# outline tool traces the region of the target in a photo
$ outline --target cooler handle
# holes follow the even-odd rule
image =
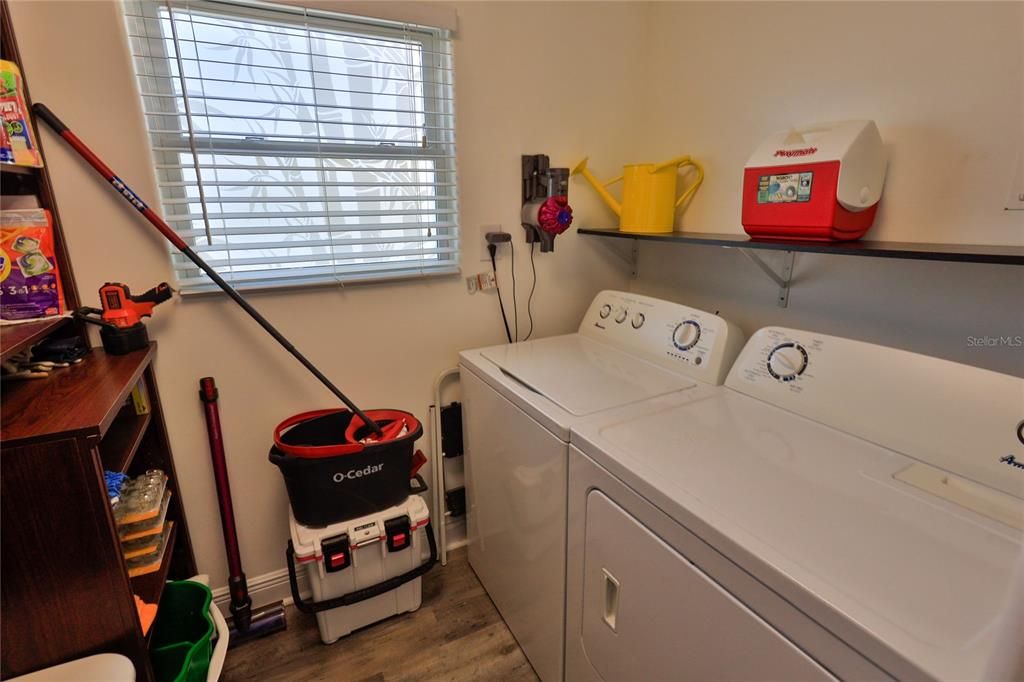
[[[369,587],[354,591],[344,595],[320,602],[307,602],[301,598],[298,587],[293,544],[289,539],[286,555],[291,593],[296,608],[303,613],[313,614],[339,607],[352,605],[383,594],[420,577],[430,570],[437,561],[437,547],[429,519],[424,527],[430,550],[430,557],[428,561],[405,573],[391,578]]]
[[[429,488],[422,476],[417,473],[410,479],[410,494],[419,494],[427,492]],[[411,484],[415,481],[417,485],[415,487]]]

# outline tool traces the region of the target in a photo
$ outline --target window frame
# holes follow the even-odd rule
[[[431,198],[433,208],[421,212],[432,216],[437,225],[406,228],[424,230],[422,244],[432,243],[451,252],[426,254],[422,259],[371,264],[361,273],[340,274],[330,225],[325,229],[310,228],[310,232],[327,232],[331,248],[324,260],[330,260],[335,271],[330,275],[302,273],[315,266],[297,266],[286,282],[233,280],[232,273],[221,274],[238,290],[260,290],[333,286],[459,275],[460,265],[457,161],[455,152],[454,67],[449,30],[326,12],[295,6],[232,0],[124,0],[125,18],[129,18],[128,6],[147,4],[155,8],[154,16],[138,14],[136,21],[157,21],[159,36],[152,36],[147,28],[144,38],[152,55],[140,55],[131,49],[139,96],[150,144],[163,216],[179,234],[194,249],[203,238],[193,232],[205,228],[210,246],[216,231],[229,228],[211,227],[206,205],[224,197],[209,199],[204,195],[200,154],[231,154],[251,156],[315,158],[314,171],[336,170],[325,165],[331,159],[415,160],[431,159],[433,168],[417,171],[433,174]],[[185,75],[180,54],[182,42],[194,41],[196,36],[179,42],[177,31],[167,36],[162,24],[175,25],[175,15],[181,12],[214,20],[219,17],[262,24],[270,31],[277,27],[311,31],[319,30],[356,38],[377,38],[419,45],[422,76],[422,98],[423,134],[421,145],[323,141],[315,136],[307,140],[237,139],[191,130],[192,121],[205,115],[192,113],[187,102],[193,98],[186,81],[206,81]],[[172,269],[183,294],[201,294],[220,291],[197,267],[173,259],[181,257],[172,252]],[[204,215],[201,226],[176,227],[187,223],[164,203],[174,199],[192,215],[198,207]],[[185,121],[186,127],[175,133],[151,132],[150,116]],[[321,180],[316,186],[324,203],[359,200],[328,196],[332,183]],[[366,226],[365,232],[401,230],[401,223]],[[158,97],[170,104],[165,110],[150,109],[145,98]],[[199,197],[188,195],[189,170],[195,171]],[[317,94],[322,91],[314,81],[309,88],[313,101],[302,106],[318,108]],[[389,236],[359,238],[367,245],[386,244]],[[283,13],[279,23],[265,15],[246,15],[245,9],[258,13]],[[181,279],[204,278],[205,283],[181,285]],[[151,90],[141,91],[144,78],[157,86]],[[174,44],[174,57],[167,52],[167,42]],[[437,260],[438,266],[423,267],[427,260]],[[140,58],[150,68],[140,73]],[[203,93],[201,100],[220,99]],[[295,15],[295,22],[287,22],[286,14]],[[178,108],[178,102],[185,102],[185,113]],[[192,163],[181,160],[182,156],[192,156]],[[328,208],[323,212],[328,221],[332,213]],[[231,255],[230,243],[223,250]],[[181,75],[173,73],[175,63]]]

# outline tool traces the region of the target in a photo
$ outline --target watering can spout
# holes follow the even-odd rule
[[[592,186],[597,193],[617,216],[621,216],[621,205],[608,191],[605,186],[590,171],[587,166],[588,158],[585,158],[575,166],[571,172],[571,175],[582,175]],[[606,184],[611,184],[620,178],[618,178]]]

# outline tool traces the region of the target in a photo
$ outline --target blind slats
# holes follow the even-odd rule
[[[451,42],[444,30],[351,18],[289,6],[209,0],[124,0],[125,16],[161,194],[164,217],[190,245],[235,286],[260,288],[432,275],[458,271],[457,215]],[[176,253],[171,260],[183,292],[211,290],[212,284],[191,262]]]
[[[375,111],[393,113],[418,114],[425,113],[429,115],[445,117],[453,117],[452,113],[405,109],[395,109],[339,105],[335,105],[303,101],[295,104],[304,107],[314,108],[318,110],[325,109],[336,109],[358,111]],[[237,103],[278,104],[276,100],[243,98],[226,99],[222,97],[210,97],[199,95],[188,95],[188,101],[201,101],[205,103],[214,102]],[[146,92],[141,92],[141,96],[168,99],[174,99],[176,103],[182,103],[182,108],[176,111],[184,112],[184,97],[177,95],[162,94]],[[150,114],[165,116],[182,115],[172,112],[164,114]]]
[[[407,249],[377,252],[347,253],[339,253],[332,251],[325,253],[305,253],[300,255],[293,253],[289,256],[288,263],[292,265],[306,263],[339,262],[349,260],[367,260],[392,258],[402,256],[411,256],[420,257],[430,254],[451,254],[453,249],[449,248],[413,249]],[[203,257],[213,268],[226,267],[238,267],[250,265],[270,265],[279,263],[279,257],[273,256],[266,256],[256,257],[242,255],[235,257]],[[216,250],[208,250],[209,254]]]
[[[206,201],[210,204],[312,204],[321,203],[338,204],[342,203],[377,204],[384,203],[419,204],[426,202],[444,201],[448,198],[443,195],[430,195],[413,194],[404,196],[356,197],[349,197],[333,195],[300,195],[275,197],[263,196],[235,197],[211,196],[207,194]],[[189,197],[177,199],[163,199],[162,203],[166,206],[179,204],[191,204],[196,202],[196,198]],[[418,207],[418,213],[433,213],[433,208],[422,205]]]
[[[290,225],[225,226],[216,226],[209,229],[204,228],[179,229],[175,231],[184,238],[205,237],[209,235],[213,237],[247,237],[257,235],[316,235],[328,232],[336,240],[346,240],[351,239],[350,235],[371,232],[376,233],[381,232],[414,231],[426,237],[438,239],[454,239],[456,224],[452,223],[399,223],[391,225],[374,225],[372,230],[358,225],[347,226],[336,224],[330,225],[312,224]],[[385,237],[365,237],[374,241],[388,239]]]
[[[187,76],[183,79],[179,76],[175,76],[146,73],[137,73],[137,77],[140,83],[140,88],[149,81],[167,83],[172,82],[180,85],[181,81],[185,80],[185,89],[191,98],[195,96],[189,86],[200,88],[205,84],[225,84],[248,85],[256,87],[269,87],[267,82],[252,81],[241,78],[223,79],[205,75],[201,79],[197,77]],[[322,95],[342,94],[347,95],[372,95],[389,94],[379,92],[360,90],[338,89],[319,86],[292,84],[288,86],[293,92],[307,91]],[[453,97],[442,94],[428,96],[420,93],[410,92],[403,92],[399,95],[388,95],[405,99],[427,99],[437,102],[452,101]],[[180,93],[172,96],[181,97]],[[146,94],[152,97],[152,92]]]

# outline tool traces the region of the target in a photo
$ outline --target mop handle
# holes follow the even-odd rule
[[[252,318],[327,388],[379,436],[383,435],[381,428],[350,400],[293,345],[208,264],[188,246],[184,240],[158,215],[51,111],[42,103],[35,103],[32,108],[36,115],[43,120],[127,200],[169,241],[183,254],[205,273]]]

